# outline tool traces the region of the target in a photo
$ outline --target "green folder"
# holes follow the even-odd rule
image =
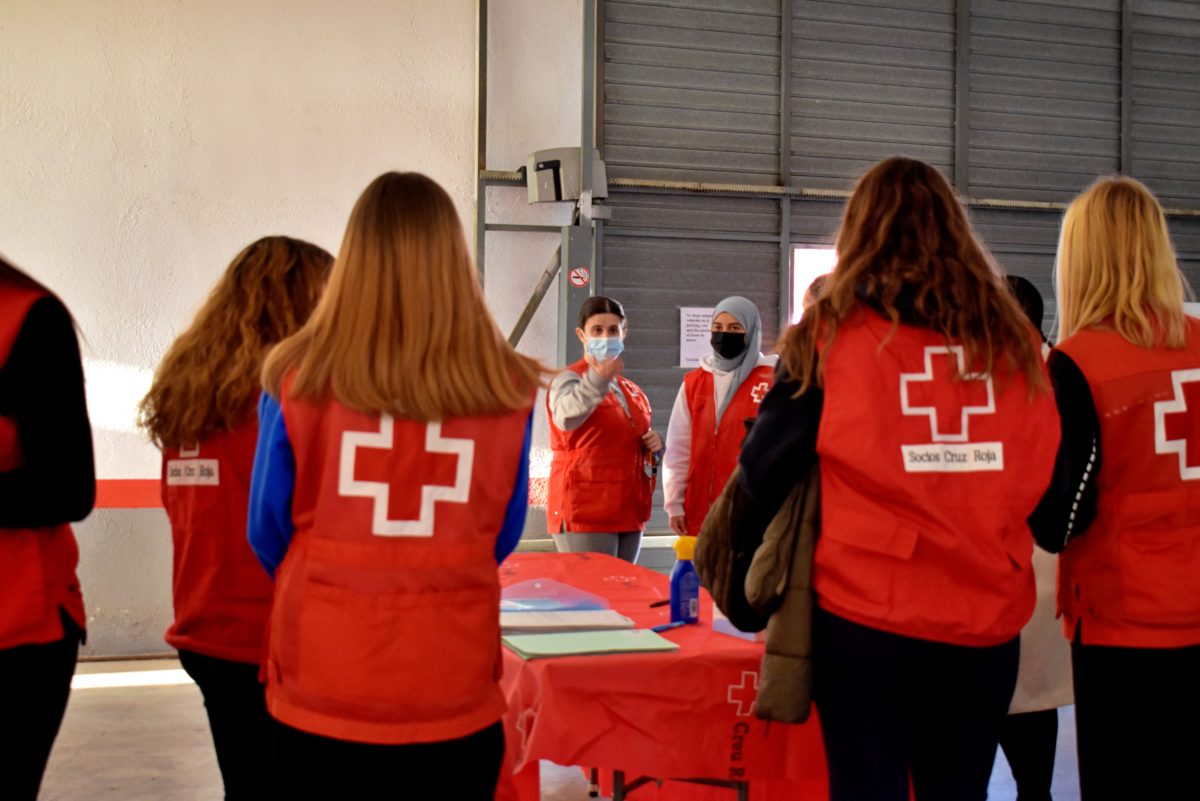
[[[527,660],[563,656],[639,652],[662,652],[678,650],[679,646],[648,629],[620,630],[534,634],[516,634],[502,636],[502,642],[518,655]]]

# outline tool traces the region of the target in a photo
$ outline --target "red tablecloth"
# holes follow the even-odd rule
[[[704,593],[699,624],[673,629],[662,635],[682,646],[676,652],[585,656],[526,661],[503,648],[503,688],[510,706],[505,718],[507,749],[497,800],[537,801],[537,760],[546,759],[561,764],[625,770],[627,781],[639,776],[749,780],[752,799],[826,800],[827,796],[824,753],[816,716],[804,725],[767,724],[752,713],[763,646],[711,630],[712,600]],[[643,628],[669,621],[667,607],[650,608],[651,602],[670,597],[667,577],[643,568],[600,554],[521,554],[512,557],[499,568],[503,586],[534,578],[551,578],[608,598],[614,608]],[[669,782],[657,791],[653,785],[636,790],[634,799],[733,799],[732,791]]]

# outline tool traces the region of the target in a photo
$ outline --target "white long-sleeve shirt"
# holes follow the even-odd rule
[[[689,466],[692,435],[692,421],[684,387],[681,385],[674,404],[669,421],[662,466],[664,497],[664,508],[670,517],[684,516],[684,497]],[[718,408],[731,388],[733,373],[716,370],[711,366],[712,356],[707,354],[701,361],[700,368],[713,374],[714,408]],[[756,366],[774,367],[779,358],[774,355],[764,356],[760,352]]]
[[[616,380],[606,382],[590,366],[582,375],[571,370],[563,370],[554,377],[548,390],[550,411],[554,425],[564,431],[571,431],[583,425],[609,392],[613,393],[627,415],[629,411],[628,401]]]

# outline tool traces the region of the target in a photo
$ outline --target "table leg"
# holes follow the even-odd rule
[[[589,798],[598,798],[600,790],[599,779],[599,770],[593,767],[589,770],[588,793]]]
[[[624,780],[624,771],[614,770],[613,775],[613,797],[612,801],[626,801],[625,785]]]

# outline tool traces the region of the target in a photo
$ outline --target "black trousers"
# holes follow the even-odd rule
[[[1195,775],[1196,762],[1200,755],[1200,646],[1171,649],[1129,648],[1083,645],[1077,640],[1071,644],[1076,705],[1076,728],[1082,801],[1102,801],[1106,799],[1190,799],[1200,797]]]
[[[258,665],[226,660],[187,651],[179,651],[181,666],[197,684],[202,693],[224,786],[226,801],[257,801],[270,797],[270,752],[272,721],[266,710],[263,685],[258,682]]]
[[[817,608],[814,612],[814,697],[822,725],[830,779],[830,801],[908,801],[910,779],[917,801],[985,801],[999,736],[1015,686],[1019,656],[1019,637],[995,647],[972,648],[905,637],[858,625]]]
[[[82,633],[77,626],[64,615],[64,639],[48,644],[26,645],[0,651],[0,797],[8,801],[36,801],[45,769],[66,708]]]
[[[1051,788],[1054,770],[1058,729],[1058,709],[1051,709],[1010,715],[1006,717],[999,742],[1012,771],[1017,790],[1017,801],[1052,801]]]
[[[501,722],[457,740],[401,745],[377,745],[337,740],[303,732],[275,721],[274,726],[274,798],[278,801],[330,801],[346,799],[369,799],[383,801],[493,801],[504,750],[504,737]]]

